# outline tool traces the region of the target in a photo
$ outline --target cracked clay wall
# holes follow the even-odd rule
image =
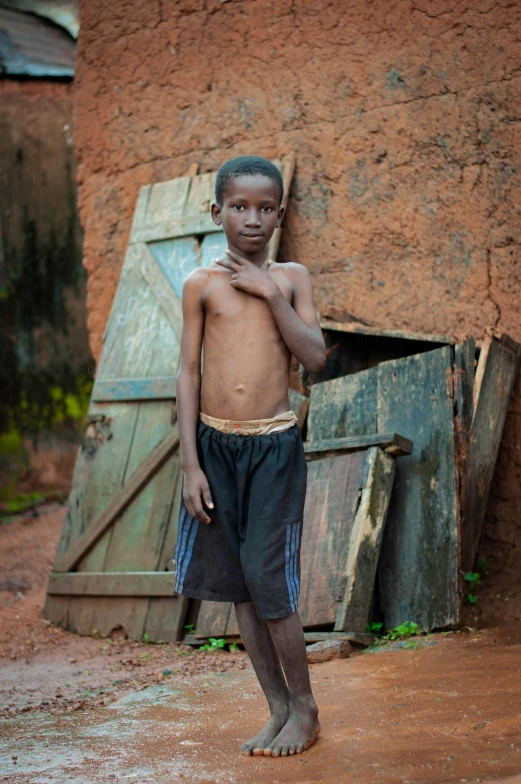
[[[199,162],[201,172],[217,168],[227,157],[251,152],[271,158],[295,150],[298,164],[279,258],[301,260],[314,276],[317,304],[323,314],[339,317],[346,313],[380,327],[481,337],[490,325],[521,341],[520,223],[513,211],[520,201],[521,0],[331,0],[111,0],[83,0],[77,65],[75,137],[79,159],[80,214],[85,233],[85,263],[88,273],[89,327],[93,352],[99,358],[102,337],[123,258],[139,186],[183,175],[191,163]],[[515,566],[521,553],[521,384],[519,380],[503,441],[484,537],[485,549],[500,562]]]

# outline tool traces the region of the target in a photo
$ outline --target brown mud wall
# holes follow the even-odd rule
[[[444,1],[300,0],[180,0],[173,2],[130,0],[83,0],[77,66],[76,141],[79,158],[80,210],[85,236],[85,263],[89,274],[88,301],[91,346],[97,357],[123,257],[139,186],[182,175],[192,162],[200,162],[200,171],[213,170],[232,155],[254,153],[273,158],[294,149],[298,164],[279,258],[301,260],[313,274],[318,308],[329,316],[346,313],[379,327],[482,336],[489,325],[521,339],[521,270],[518,262],[521,226],[513,211],[520,200],[521,2],[509,0]],[[519,382],[502,446],[485,535],[488,552],[514,566],[521,550],[521,387]]]

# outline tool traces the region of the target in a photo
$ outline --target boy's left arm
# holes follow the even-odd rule
[[[286,266],[294,287],[293,304],[289,303],[276,283],[267,292],[264,298],[269,306],[284,341],[291,352],[308,372],[314,373],[323,369],[326,361],[326,353],[324,340],[315,309],[311,276],[306,268],[302,265],[289,262]]]

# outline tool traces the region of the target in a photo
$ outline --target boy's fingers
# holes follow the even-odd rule
[[[237,271],[240,269],[240,265],[233,261],[228,259],[219,259],[215,261],[217,264],[226,268],[230,270]]]
[[[205,486],[207,487],[203,487],[203,499],[205,504],[209,509],[213,509],[214,505],[209,486]]]
[[[225,250],[226,254],[231,258],[241,267],[245,267],[254,266],[251,261],[228,249]]]
[[[210,523],[211,521],[210,517],[208,515],[202,507],[201,509],[197,510],[194,516],[200,521],[206,524]]]
[[[233,259],[240,265],[247,265],[250,263],[248,260],[232,251],[227,248],[225,252],[229,256]]]

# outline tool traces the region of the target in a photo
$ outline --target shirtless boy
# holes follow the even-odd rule
[[[227,256],[209,267],[196,270],[187,278],[183,291],[183,331],[177,389],[180,440],[184,485],[176,554],[178,593],[198,599],[233,602],[241,636],[269,705],[270,719],[257,735],[240,747],[244,755],[287,756],[307,750],[320,731],[317,707],[311,690],[303,631],[297,610],[300,572],[299,556],[306,483],[304,450],[294,414],[289,410],[288,389],[290,359],[293,354],[310,373],[324,367],[325,347],[314,306],[311,278],[305,267],[295,263],[271,263],[266,257],[267,244],[282,220],[283,182],[275,166],[262,158],[245,156],[231,160],[218,171],[212,217],[215,223],[223,226],[228,245]],[[201,352],[204,340],[204,366],[201,378]]]

